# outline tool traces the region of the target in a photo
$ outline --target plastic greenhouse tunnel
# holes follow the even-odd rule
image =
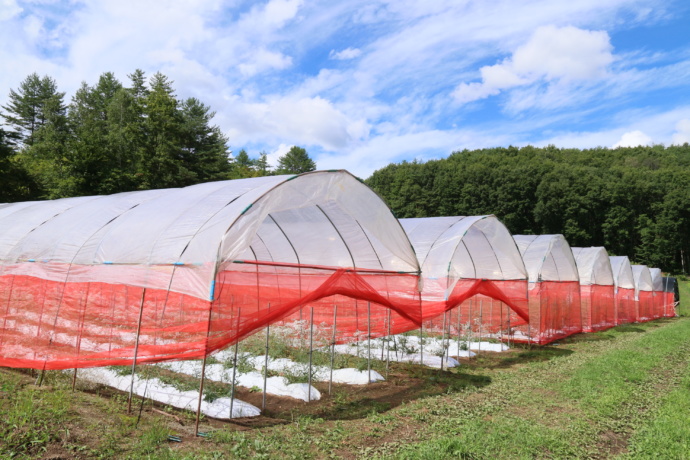
[[[577,248],[572,248],[579,274],[580,284],[582,321],[583,332],[591,332],[606,329],[616,325],[615,292],[613,272],[608,254],[605,248],[601,247]]]
[[[270,324],[296,315],[300,309],[309,308],[320,323],[332,324],[337,305],[337,341],[346,340],[369,327],[372,336],[418,328],[422,318],[419,294],[419,264],[405,233],[381,198],[345,170],[206,183],[177,189],[156,190],[5,205],[0,206],[0,366],[46,369],[63,369],[198,358],[225,347]]]
[[[654,290],[653,298],[652,319],[657,319],[664,316],[664,292],[663,277],[661,269],[657,268],[650,268],[650,273]]]
[[[650,270],[646,265],[632,265],[633,276],[635,284],[635,290],[636,322],[643,322],[653,320],[654,300],[654,289],[653,282]]]
[[[526,324],[529,318],[527,303],[527,273],[519,251],[509,231],[494,215],[482,216],[469,216],[400,219],[401,223],[415,249],[422,271],[422,309],[426,330],[439,330],[447,324],[447,330],[468,336],[490,335],[501,338],[510,334],[510,330]]]
[[[541,344],[545,344],[582,331],[579,276],[571,248],[562,235],[513,235],[521,253],[529,276],[529,315],[530,319],[527,332],[522,340]]]
[[[628,324],[636,321],[637,315],[635,283],[631,264],[627,256],[610,256],[610,261],[614,278],[616,313],[616,324]]]

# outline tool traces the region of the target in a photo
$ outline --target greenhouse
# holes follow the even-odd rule
[[[399,219],[416,252],[422,271],[422,308],[427,328],[443,328],[446,323],[456,329],[462,327],[471,328],[475,334],[490,333],[495,334],[526,323],[528,319],[527,298],[527,275],[522,258],[509,231],[495,216],[469,216]],[[444,312],[450,312],[447,318]]]
[[[579,273],[583,332],[592,332],[612,327],[616,325],[615,310],[615,296],[614,279],[611,265],[607,251],[602,247],[578,248],[572,248]]]
[[[635,322],[637,316],[635,298],[635,281],[631,264],[627,256],[610,256],[610,261],[612,269],[615,289],[616,319],[616,324],[625,324]]]
[[[663,317],[665,309],[664,300],[664,292],[663,277],[661,269],[657,268],[650,268],[650,274],[652,278],[652,282],[654,289],[652,315],[652,319],[657,319]]]
[[[675,317],[676,313],[675,309],[678,301],[679,301],[679,290],[677,280],[675,277],[663,277],[664,297],[664,317]]]
[[[420,327],[419,264],[405,232],[384,203],[374,192],[344,170],[206,183],[178,189],[157,190],[4,205],[0,209],[0,366],[42,369],[63,369],[199,358],[245,338],[259,329],[308,309],[315,320],[333,327],[334,336],[341,341],[362,333],[373,337]]]
[[[644,265],[632,265],[633,276],[635,283],[635,293],[636,315],[635,321],[639,322],[644,321],[649,321],[653,319],[654,299],[654,288],[651,273],[648,267]]]
[[[540,344],[545,344],[582,331],[580,297],[579,275],[572,251],[563,235],[513,235],[523,258],[529,279],[529,322],[526,340]]]

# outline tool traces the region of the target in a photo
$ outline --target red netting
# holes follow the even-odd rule
[[[614,285],[581,285],[580,290],[581,294],[582,332],[591,332],[606,329],[615,326],[616,322],[616,314],[614,296]]]
[[[634,298],[634,289],[629,289],[619,288],[615,298],[616,310],[616,324],[627,324],[635,322],[637,319],[637,303]]]
[[[211,302],[187,295],[164,290],[103,283],[58,282],[20,275],[0,276],[0,366],[53,369],[131,364],[135,354],[137,362],[155,362],[167,360],[197,358],[242,339],[262,327],[285,318],[297,311],[301,305],[313,306],[320,321],[332,322],[333,307],[337,304],[337,333],[340,340],[346,340],[370,325],[373,337],[388,334],[389,309],[392,333],[418,328],[421,321],[421,308],[417,290],[418,278],[412,275],[386,273],[248,266],[223,272],[217,277],[215,301]]]
[[[477,335],[494,335],[504,332],[508,333],[511,328],[526,324],[529,317],[527,297],[527,280],[460,280],[455,286],[447,301],[423,301],[422,307],[424,316],[424,328],[429,331],[436,331],[441,332],[444,321],[448,321],[452,326],[459,322],[463,328]],[[444,311],[450,311],[450,315],[444,319]],[[424,283],[433,283],[427,279]]]
[[[664,306],[664,317],[676,317],[675,306],[675,294],[672,292],[663,292]]]
[[[580,297],[580,286],[578,281],[567,282],[543,281],[539,283],[533,283],[529,293],[529,307],[530,319],[529,324],[519,327],[513,336],[514,340],[518,342],[530,342],[540,344],[546,344],[570,335],[582,332]]]
[[[653,297],[653,313],[652,315],[653,319],[663,318],[665,315],[664,291],[655,291]]]
[[[637,315],[636,322],[643,322],[650,321],[655,319],[654,314],[655,299],[653,291],[639,291],[638,295],[637,308]]]

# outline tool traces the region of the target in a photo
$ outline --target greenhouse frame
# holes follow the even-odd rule
[[[654,320],[664,316],[665,308],[664,302],[665,298],[664,294],[663,275],[661,269],[657,268],[650,268],[650,272],[654,289],[653,300],[653,309],[652,316]]]
[[[663,277],[664,299],[664,317],[673,317],[677,316],[676,310],[676,306],[678,301],[679,293],[677,281],[676,277]]]
[[[626,324],[635,322],[637,317],[635,281],[630,261],[627,256],[611,256],[609,257],[614,277],[616,313],[616,324]]]
[[[654,287],[650,269],[645,265],[632,265],[633,276],[635,281],[635,291],[636,317],[635,321],[640,322],[649,321],[653,319],[654,303]]]
[[[419,294],[419,263],[404,231],[385,203],[370,189],[347,171],[328,171],[286,176],[274,176],[207,183],[181,188],[0,205],[0,366],[42,369],[60,369],[199,358],[238,341],[264,327],[308,308],[320,323],[337,323],[337,340],[343,341],[363,332],[373,337],[418,328],[422,318]]]
[[[582,324],[583,332],[591,332],[605,329],[616,326],[614,277],[608,253],[604,247],[576,248],[572,248],[579,274],[581,299]]]
[[[422,271],[422,309],[426,328],[437,329],[446,324],[469,328],[476,334],[490,333],[495,334],[527,323],[529,316],[527,305],[527,273],[520,253],[508,229],[494,215],[399,219],[416,252]],[[450,316],[446,319],[445,312],[450,312]]]
[[[530,318],[526,340],[540,344],[545,344],[582,331],[579,276],[573,253],[563,235],[513,235],[521,253],[529,276],[529,306]]]

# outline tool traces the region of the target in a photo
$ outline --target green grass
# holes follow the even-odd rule
[[[500,354],[486,353],[458,368],[443,372],[409,364],[394,364],[387,385],[394,396],[399,384],[402,402],[372,396],[364,389],[338,387],[318,405],[304,404],[283,414],[269,407],[272,417],[245,426],[202,419],[202,431],[212,432],[209,439],[193,437],[194,413],[173,411],[180,422],[151,410],[148,402],[137,425],[137,414],[126,414],[126,397],[120,393],[98,389],[71,393],[69,375],[49,371],[43,390],[33,387],[35,377],[9,370],[0,370],[0,458],[39,458],[43,457],[193,459],[234,458],[337,458],[464,459],[657,458],[690,459],[690,284],[681,282],[681,317],[625,326],[593,334],[580,335],[560,341],[558,346],[523,348]],[[198,379],[175,379],[164,372],[142,366],[138,371],[169,380],[182,388],[196,388]],[[291,351],[276,339],[275,352],[292,353],[298,362],[304,362],[304,350]],[[181,435],[184,441],[178,445],[167,441],[167,434]],[[362,364],[363,358],[346,357],[352,368]],[[330,359],[328,353],[321,353],[314,361]],[[255,348],[260,349],[263,342],[257,338]]]

